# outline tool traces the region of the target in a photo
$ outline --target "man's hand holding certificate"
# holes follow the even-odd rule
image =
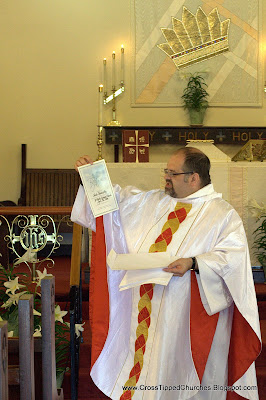
[[[105,160],[101,160],[90,164],[83,165],[78,167],[78,171],[80,175],[84,188],[87,197],[93,213],[94,217],[98,217],[111,212],[118,210],[118,206],[108,171],[106,165]]]

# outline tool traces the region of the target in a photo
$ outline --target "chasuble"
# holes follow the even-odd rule
[[[100,251],[101,262],[95,260],[95,277],[103,266],[99,284],[93,279],[93,296],[99,292],[98,301],[92,305],[92,362],[91,375],[94,382],[106,395],[115,400],[160,400],[193,399],[218,400],[247,398],[253,400],[258,399],[254,362],[260,351],[260,334],[258,312],[247,243],[242,221],[234,209],[209,185],[183,199],[175,199],[158,190],[143,192],[131,187],[123,189],[115,186],[119,210],[105,216],[101,219],[94,220],[82,187],[79,189],[72,213],[72,220],[93,230],[97,228],[96,235],[97,245],[94,251]],[[181,277],[173,276],[166,287],[145,279],[139,286],[119,292],[119,284],[127,272],[112,270],[106,264],[106,256],[112,248],[117,253],[130,253],[167,252],[172,257],[181,258],[196,257],[200,274],[190,270]]]

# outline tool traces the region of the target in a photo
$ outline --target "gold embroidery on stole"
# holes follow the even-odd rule
[[[127,387],[132,387],[136,386],[140,376],[144,361],[144,355],[146,347],[146,343],[148,338],[148,331],[150,324],[150,318],[152,307],[153,289],[156,284],[145,284],[140,286],[140,299],[138,305],[138,325],[136,331],[135,351],[134,358],[134,365],[130,372],[128,379],[124,386]],[[192,204],[177,202],[174,211],[169,214],[167,222],[163,226],[161,233],[156,240],[155,243],[150,246],[149,252],[165,252],[172,239],[174,233],[178,230],[179,226],[186,218],[192,207]],[[131,400],[135,392],[133,389],[129,390],[125,389],[119,400]]]

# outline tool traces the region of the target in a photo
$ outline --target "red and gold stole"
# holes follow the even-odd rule
[[[134,365],[129,374],[129,378],[123,386],[132,387],[136,386],[140,376],[144,361],[144,355],[148,338],[148,332],[150,324],[150,320],[152,305],[153,292],[154,284],[145,284],[140,286],[140,299],[138,303],[138,325],[136,331],[135,349],[134,360]],[[161,233],[155,241],[155,243],[151,245],[149,252],[165,252],[168,246],[171,242],[174,234],[178,229],[180,224],[185,220],[192,207],[191,204],[178,202],[173,212],[169,214],[167,222],[163,226]],[[132,398],[134,394],[135,390],[124,390],[123,394],[121,395],[120,400],[127,400]]]

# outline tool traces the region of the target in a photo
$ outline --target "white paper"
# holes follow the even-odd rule
[[[167,286],[173,275],[173,273],[166,272],[161,269],[155,268],[157,269],[135,270],[131,270],[127,271],[121,282],[119,286],[120,291],[138,286],[145,284],[152,283]]]
[[[127,270],[119,286],[120,290],[129,289],[143,284],[152,283],[164,285],[167,286],[173,274],[162,270],[172,262],[177,259],[177,256],[171,257],[166,253],[162,252],[154,253],[140,253],[118,254],[112,249],[109,253],[107,259],[107,263],[112,270]]]
[[[167,267],[171,263],[177,259],[177,256],[172,257],[168,254],[164,252],[148,253],[136,253],[122,254],[118,254],[112,249],[109,253],[107,259],[107,263],[112,270],[133,270],[163,268]]]
[[[93,214],[95,218],[117,210],[118,210],[118,206],[108,171],[106,165],[105,160],[100,160],[91,164],[87,164],[80,167],[78,169],[83,185],[84,189],[90,205]]]

